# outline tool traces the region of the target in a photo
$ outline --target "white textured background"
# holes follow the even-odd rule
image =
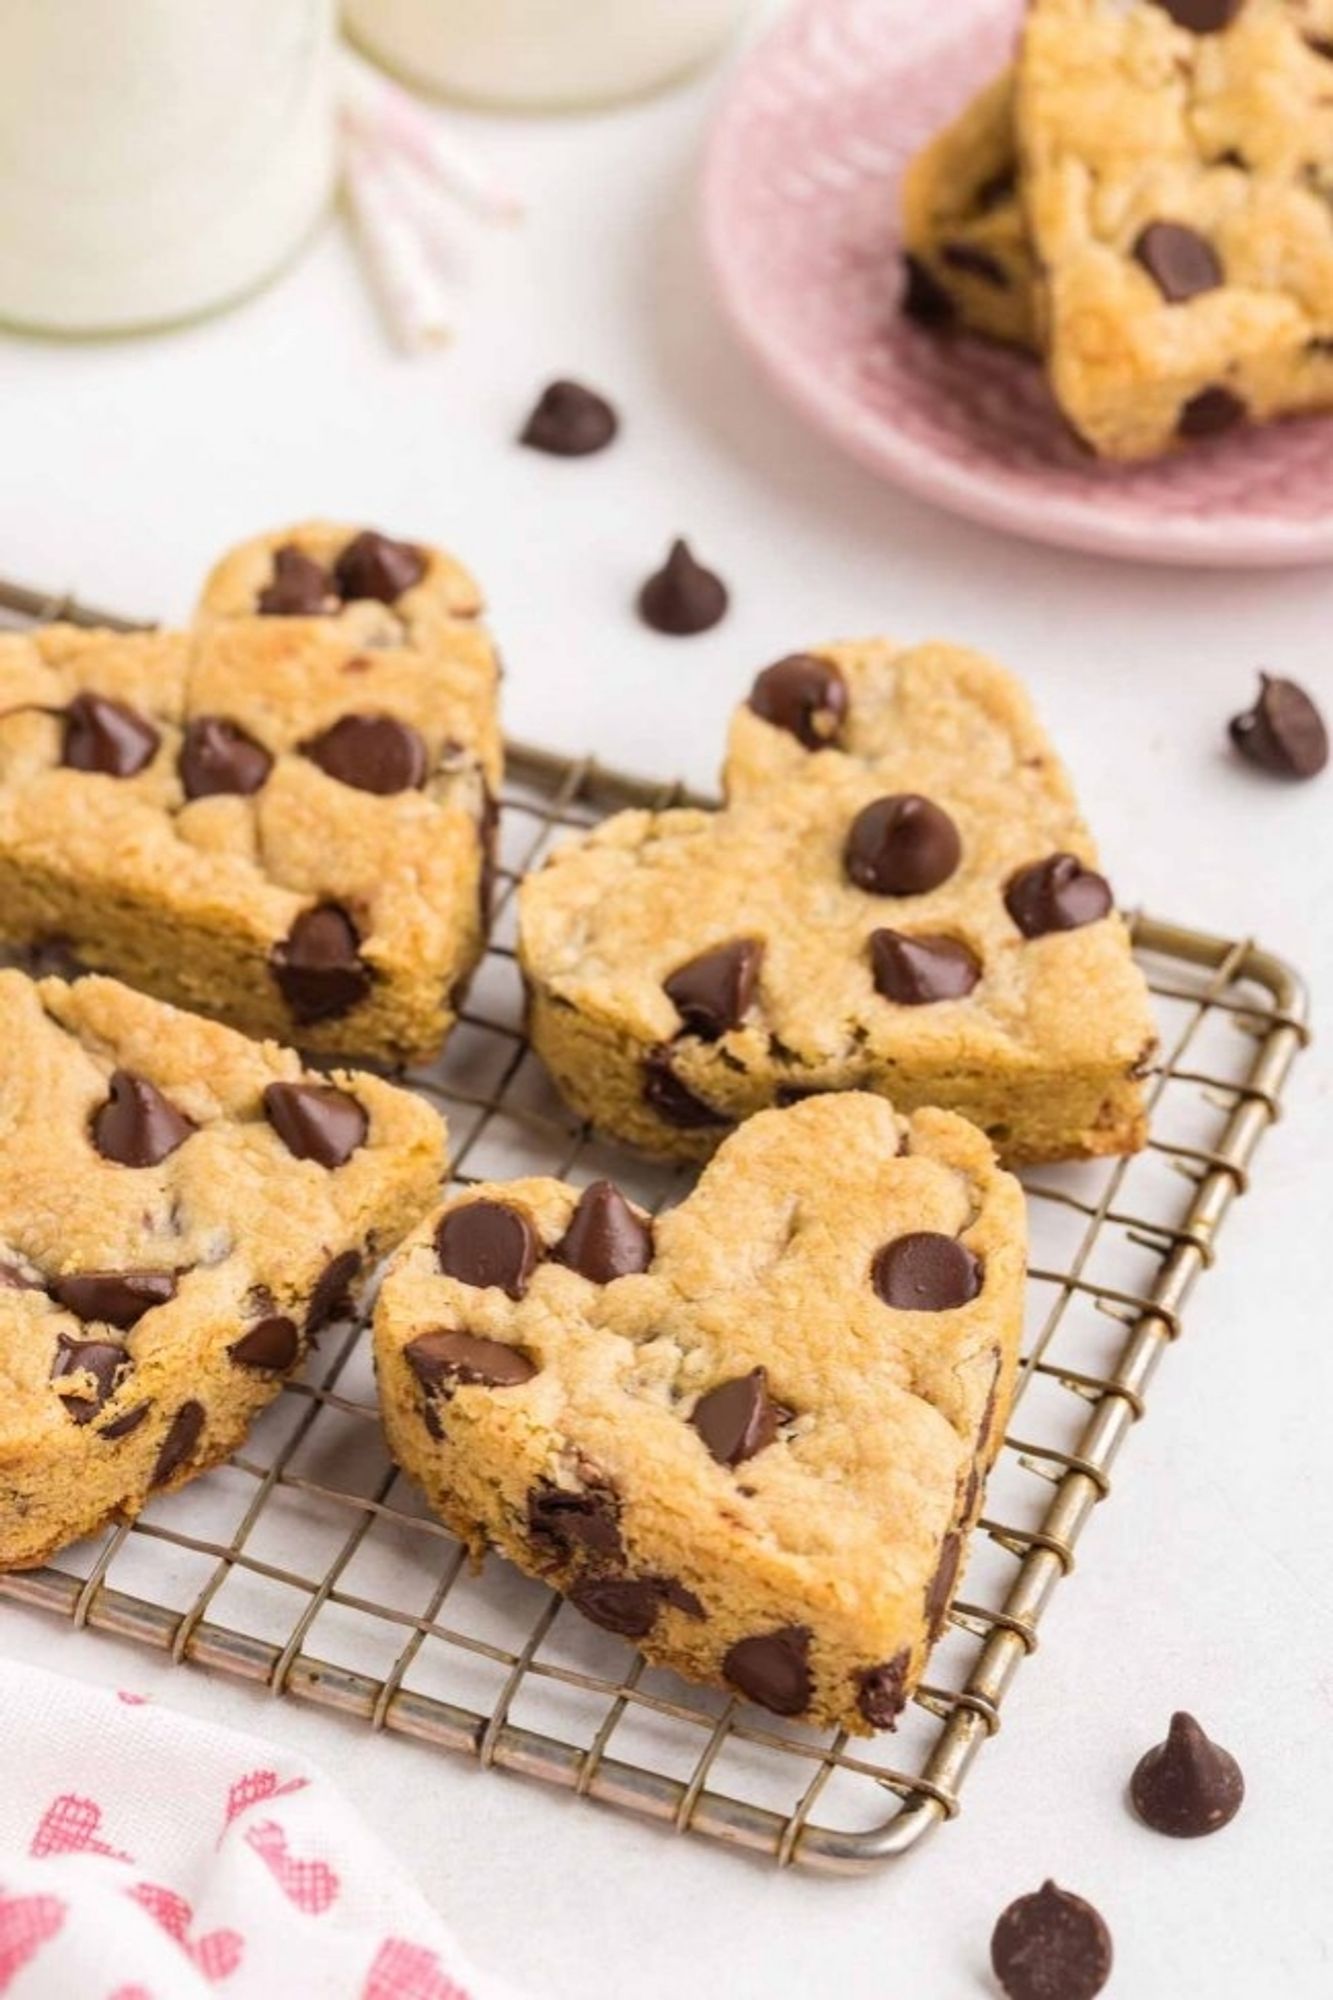
[[[210,557],[255,527],[318,511],[452,543],[484,578],[508,663],[507,722],[513,732],[653,772],[712,778],[725,715],[757,666],[804,643],[847,632],[949,636],[990,649],[1027,676],[1075,772],[1122,899],[1229,933],[1251,931],[1303,964],[1321,996],[1333,980],[1333,782],[1286,790],[1235,765],[1222,732],[1262,664],[1305,680],[1333,705],[1333,575],[1153,574],[1015,545],[899,499],[804,432],[753,378],[713,311],[694,242],[694,168],[718,77],[641,108],[564,124],[481,123],[487,144],[534,204],[524,232],[484,246],[460,293],[461,340],[449,356],[409,365],[387,351],[341,231],[330,228],[295,273],[237,314],[190,331],[122,345],[52,345],[9,338],[0,349],[0,570],[134,614],[180,617]],[[1221,1270],[1198,1289],[1185,1345],[1169,1358],[1101,1513],[968,1791],[964,1818],[887,1876],[853,1883],[792,1878],[469,1767],[1,1608],[0,1647],[93,1680],[117,1679],[298,1745],[326,1761],[481,1957],[560,2000],[697,1995],[943,2000],[988,1992],[987,1938],[1003,1903],[1051,1873],[1100,1904],[1117,1937],[1115,1992],[1141,2000],[1314,2000],[1333,1991],[1333,1599],[1330,1595],[1330,1065],[1319,1047],[1300,1066],[1290,1117],[1263,1150],[1256,1188],[1228,1225]],[[1219,1839],[1171,1844],[1139,1828],[1120,1797],[1133,1762],[1183,1704],[1241,1756],[1251,1790],[1243,1816]],[[670,535],[683,529],[734,586],[734,615],[712,636],[679,644],[638,629],[626,605]],[[582,374],[618,399],[626,424],[618,449],[582,464],[547,461],[510,445],[534,388],[558,371]]]

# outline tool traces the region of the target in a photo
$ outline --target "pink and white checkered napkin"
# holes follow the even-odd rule
[[[7,2000],[269,2000],[298,1993],[302,2000],[518,2000],[511,1990],[470,1968],[452,1937],[372,1833],[319,1770],[263,1741],[176,1715],[127,1693],[112,1693],[20,1666],[0,1663],[0,1993]]]

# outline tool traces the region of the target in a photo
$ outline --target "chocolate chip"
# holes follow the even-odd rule
[[[1225,28],[1235,19],[1245,0],[1154,0],[1182,28],[1200,34],[1216,32]]]
[[[977,278],[997,289],[1009,289],[1009,275],[998,259],[982,247],[964,242],[947,242],[942,245],[940,253],[941,261],[950,268]]]
[[[168,1430],[159,1452],[149,1484],[156,1486],[163,1484],[187,1462],[194,1452],[205,1424],[205,1410],[199,1402],[191,1400],[182,1405]]]
[[[292,616],[314,616],[336,611],[338,604],[338,595],[329,572],[313,558],[296,546],[288,544],[274,552],[272,581],[258,594],[257,609],[263,615]]]
[[[662,1593],[652,1580],[604,1579],[589,1578],[575,1583],[567,1593],[569,1602],[593,1623],[623,1637],[637,1639],[646,1636],[655,1623],[662,1607]]]
[[[265,785],[274,761],[268,752],[239,725],[218,716],[204,716],[191,721],[186,728],[178,761],[178,769],[186,799],[192,800],[217,795],[254,795]]]
[[[551,382],[542,392],[520,434],[520,442],[543,453],[563,457],[579,457],[595,453],[611,443],[618,433],[618,417],[612,405],[603,397],[578,382],[562,379]]]
[[[653,1580],[665,1602],[693,1617],[704,1619],[707,1615],[704,1606],[696,1594],[675,1578],[664,1577]]]
[[[91,1121],[92,1144],[105,1160],[135,1169],[155,1166],[175,1152],[197,1129],[150,1081],[119,1068],[111,1075],[108,1100],[97,1109]]]
[[[645,582],[638,596],[638,608],[643,621],[657,632],[673,636],[695,635],[716,626],[728,611],[729,593],[720,578],[697,562],[684,539],[677,539],[672,545],[664,567]]]
[[[1177,425],[1178,434],[1185,439],[1201,439],[1224,433],[1243,421],[1248,413],[1245,403],[1225,386],[1215,385],[1205,389],[1186,402],[1179,414]]]
[[[370,990],[371,974],[359,955],[360,936],[346,911],[334,902],[311,907],[296,918],[286,939],[275,947],[271,956],[271,972],[296,1022],[306,1026],[343,1016],[360,1003]]]
[[[1310,33],[1305,33],[1303,39],[1314,53],[1326,59],[1333,60],[1333,38],[1324,37]]]
[[[1167,303],[1180,303],[1219,287],[1226,281],[1219,257],[1209,242],[1191,228],[1177,222],[1157,221],[1149,224],[1140,232],[1133,249],[1134,257],[1153,280]]]
[[[1047,1881],[1039,1892],[1017,1899],[1000,1915],[991,1939],[991,1963],[996,1976],[1009,2000],[1093,2000],[1109,1980],[1113,1955],[1110,1933],[1100,1914],[1087,1902]]]
[[[346,546],[335,562],[334,577],[344,601],[371,599],[392,605],[401,595],[419,582],[426,572],[426,559],[416,547],[371,531],[363,531]]]
[[[999,170],[980,185],[974,198],[975,210],[980,213],[989,213],[1011,200],[1017,193],[1017,173],[1014,165],[1008,165]]]
[[[154,725],[127,704],[83,692],[72,699],[63,712],[62,764],[68,768],[120,778],[131,778],[152,762],[160,742],[160,734]]]
[[[839,669],[830,662],[810,654],[795,654],[783,658],[761,672],[753,684],[748,705],[757,716],[789,734],[809,750],[815,751],[832,743],[847,715],[849,703],[847,685]]]
[[[947,813],[928,799],[916,794],[898,794],[879,798],[862,809],[853,822],[844,853],[846,872],[854,884],[872,894],[902,896],[925,894],[939,887],[955,873],[963,853],[957,827]]]
[[[925,1231],[906,1234],[885,1245],[877,1254],[872,1265],[872,1281],[879,1296],[891,1309],[934,1312],[958,1309],[978,1297],[983,1285],[983,1264],[957,1237]]]
[[[957,317],[957,308],[951,295],[922,260],[909,253],[903,258],[905,281],[901,301],[901,309],[904,315],[923,327],[933,331],[943,331],[954,327]]]
[[[1274,774],[1294,779],[1308,779],[1323,771],[1329,760],[1329,737],[1321,713],[1309,695],[1293,681],[1261,674],[1260,694],[1253,708],[1232,720],[1229,733],[1236,749],[1251,763]]]
[[[728,1114],[705,1103],[675,1074],[668,1050],[660,1048],[650,1052],[644,1062],[643,1099],[667,1123],[681,1130],[715,1128],[731,1125],[733,1121]]]
[[[863,1670],[857,1677],[857,1707],[863,1718],[875,1729],[892,1729],[906,1703],[905,1684],[910,1656],[905,1649],[885,1663]]]
[[[523,1298],[543,1249],[530,1218],[520,1210],[508,1204],[490,1200],[473,1200],[451,1210],[442,1218],[434,1237],[440,1268],[445,1275],[474,1288],[499,1287],[514,1301]]]
[[[551,1253],[552,1260],[575,1271],[595,1284],[607,1284],[620,1277],[644,1273],[652,1262],[654,1243],[652,1221],[637,1214],[612,1183],[604,1180],[590,1185],[581,1195],[565,1233]]]
[[[615,1494],[605,1485],[579,1492],[564,1490],[544,1482],[528,1492],[528,1529],[533,1540],[547,1545],[555,1554],[565,1558],[576,1546],[599,1555],[622,1557],[624,1552],[618,1521],[619,1507]]]
[[[307,1308],[304,1330],[308,1335],[316,1333],[335,1320],[348,1317],[354,1309],[352,1286],[361,1269],[361,1256],[356,1250],[347,1250],[336,1255],[329,1261],[312,1290]]]
[[[1109,883],[1072,854],[1060,853],[1016,871],[1007,884],[1004,893],[1005,906],[1021,933],[1030,940],[1050,934],[1077,929],[1105,918],[1112,911],[1113,899]]]
[[[171,1300],[177,1291],[174,1273],[157,1271],[116,1272],[112,1271],[92,1271],[58,1277],[52,1281],[51,1292],[60,1304],[85,1322],[103,1322],[128,1332],[150,1310]]]
[[[1244,1800],[1244,1778],[1236,1759],[1209,1739],[1197,1721],[1184,1711],[1172,1715],[1167,1740],[1144,1754],[1133,1774],[1129,1791],[1136,1814],[1153,1830],[1178,1838],[1200,1837],[1219,1830],[1234,1818]]]
[[[266,1086],[262,1100],[266,1119],[289,1152],[298,1160],[309,1160],[330,1170],[341,1167],[365,1141],[369,1127],[367,1115],[357,1098],[334,1086],[324,1084],[276,1082]]]
[[[75,1424],[85,1425],[98,1413],[114,1392],[120,1375],[132,1365],[131,1358],[121,1344],[96,1340],[79,1340],[63,1333],[57,1336],[57,1350],[51,1370],[51,1379],[57,1382],[64,1377],[86,1374],[94,1378],[94,1393],[90,1398],[75,1388],[57,1391]]]
[[[301,744],[302,753],[334,780],[350,787],[379,796],[389,796],[422,787],[429,767],[425,744],[416,729],[388,715],[354,714],[345,716],[320,735]]]
[[[879,994],[898,1005],[916,1006],[963,998],[974,989],[981,977],[982,966],[969,947],[959,940],[943,935],[910,935],[883,928],[873,933],[870,942],[874,983]]]
[[[492,921],[500,813],[500,805],[483,782],[484,797],[478,824],[478,838],[481,851],[481,860],[478,882],[478,904],[480,928],[484,939],[488,935]]]
[[[108,1440],[118,1440],[136,1431],[152,1409],[151,1401],[144,1401],[98,1429],[97,1435]]]
[[[258,1370],[286,1371],[293,1366],[299,1354],[299,1334],[295,1323],[285,1316],[271,1315],[260,1320],[239,1339],[228,1347],[228,1355],[238,1366]]]
[[[41,1281],[26,1274],[18,1265],[5,1261],[0,1261],[0,1289],[25,1290],[44,1292],[46,1288]]]
[[[677,969],[664,982],[664,990],[683,1019],[685,1031],[711,1041],[740,1026],[753,1001],[763,955],[763,942],[752,939],[739,939],[699,955]]]
[[[423,1387],[429,1389],[449,1385],[501,1388],[520,1386],[539,1373],[538,1365],[520,1348],[462,1331],[441,1330],[416,1337],[404,1350],[405,1358]]]
[[[716,1462],[732,1468],[756,1456],[775,1441],[780,1423],[790,1419],[791,1412],[768,1396],[767,1372],[762,1366],[711,1389],[699,1399],[689,1420]]]
[[[924,1612],[929,1636],[932,1642],[938,1639],[945,1626],[958,1577],[962,1552],[962,1539],[959,1533],[950,1533],[944,1540],[934,1575],[927,1589],[924,1602]]]
[[[797,1716],[808,1708],[814,1687],[808,1659],[811,1634],[806,1627],[793,1626],[737,1642],[728,1650],[723,1662],[723,1674],[728,1681],[751,1700],[781,1716]]]

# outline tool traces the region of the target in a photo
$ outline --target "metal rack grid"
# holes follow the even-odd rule
[[[379,1429],[366,1347],[356,1327],[342,1329],[263,1415],[234,1461],[40,1571],[0,1577],[0,1595],[422,1741],[786,1863],[845,1873],[885,1863],[959,1811],[961,1785],[982,1743],[998,1728],[1003,1702],[1098,1502],[1163,1356],[1181,1332],[1183,1310],[1271,1122],[1306,1031],[1303,986],[1288,965],[1254,945],[1139,916],[1133,929],[1160,1015],[1163,1057],[1152,1082],[1152,1140],[1144,1155],[1027,1175],[1034,1253],[1017,1419],[992,1476],[960,1598],[922,1686],[895,1734],[869,1743],[787,1724],[651,1667],[496,1557],[472,1574],[463,1551],[389,1462]],[[461,1023],[439,1065],[407,1079],[447,1113],[456,1181],[547,1173],[584,1181],[612,1172],[629,1194],[653,1209],[683,1194],[689,1175],[643,1164],[600,1142],[559,1103],[524,1040],[512,938],[512,889],[556,837],[628,805],[667,806],[689,795],[516,743],[509,746],[496,932]],[[112,623],[72,603],[0,583],[0,620]]]

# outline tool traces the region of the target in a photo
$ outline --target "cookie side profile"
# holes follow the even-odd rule
[[[1321,0],[1296,10],[1283,0],[1250,0],[1204,8],[1147,0],[1033,0],[1018,65],[1017,121],[1023,194],[1035,254],[1043,273],[1041,309],[1050,378],[1059,403],[1078,432],[1101,456],[1121,460],[1145,459],[1249,421],[1333,406],[1333,53],[1333,3]]]
[[[372,1268],[436,1198],[444,1162],[444,1126],[429,1106],[374,1077],[341,1071],[313,1077],[291,1051],[259,1044],[98,977],[34,982],[17,971],[0,971],[0,1523],[0,1569],[28,1567],[226,1457],[303,1358],[312,1333],[344,1312]]]
[[[824,1090],[879,1091],[905,1111],[937,1103],[979,1123],[1009,1162],[1134,1152],[1146,1138],[1142,1076],[1155,1042],[1146,989],[1067,781],[1017,682],[983,657],[940,645],[902,649],[877,641],[791,656],[765,671],[731,729],[724,811],[625,812],[560,850],[520,891],[520,958],[529,987],[531,1039],[569,1103],[600,1128],[658,1157],[704,1159],[733,1125],[767,1107]]]
[[[727,1141],[683,1204],[651,1221],[605,1183],[583,1191],[545,1179],[471,1188],[418,1228],[393,1260],[376,1308],[375,1351],[385,1424],[393,1452],[449,1526],[478,1552],[488,1544],[564,1593],[582,1614],[690,1678],[725,1686],[781,1714],[862,1733],[892,1725],[943,1626],[1013,1393],[1020,1330],[1025,1251],[1023,1195],[977,1130],[945,1112],[900,1116],[882,1099],[850,1093],[760,1115]]]

